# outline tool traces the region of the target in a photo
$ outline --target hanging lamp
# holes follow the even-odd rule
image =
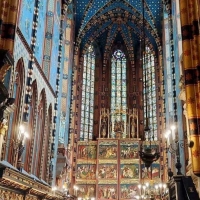
[[[141,159],[144,163],[146,168],[148,169],[151,165],[151,164],[159,159],[160,155],[160,154],[157,150],[155,151],[152,147],[150,133],[149,120],[148,115],[147,98],[147,93],[145,90],[145,113],[146,121],[144,129],[144,134],[147,133],[148,137],[149,144],[147,145],[146,146],[145,144],[146,148],[144,148],[144,145],[145,137],[143,137],[142,145],[141,146],[141,150],[139,151],[139,155]],[[144,0],[142,1],[143,7],[143,24],[142,28],[143,46],[143,52],[139,55],[144,56],[143,59],[139,59],[142,60],[143,60],[143,67],[145,64],[145,49],[146,51],[145,42],[145,24],[144,7]],[[147,86],[147,72],[145,69],[145,78],[143,86],[146,88]],[[142,50],[142,46],[141,44],[141,48]],[[142,41],[141,42],[142,44]],[[153,138],[154,140],[154,137]]]

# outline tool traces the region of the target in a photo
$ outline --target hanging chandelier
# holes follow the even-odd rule
[[[141,159],[144,163],[146,168],[148,169],[151,165],[151,164],[159,159],[160,155],[161,154],[157,152],[153,153],[151,146],[146,148],[145,147],[144,151],[139,151],[139,154]]]
[[[168,194],[168,189],[166,184],[164,183],[153,184],[151,180],[150,184],[149,182],[143,183],[145,184],[140,184],[138,185],[139,193],[135,198],[139,200],[144,200],[142,199],[151,200],[157,199],[162,200],[166,199],[166,197]]]
[[[144,163],[146,168],[148,169],[151,165],[151,164],[159,159],[160,155],[158,148],[152,148],[152,143],[154,140],[154,134],[151,138],[151,131],[149,125],[148,111],[147,92],[148,91],[145,91],[145,113],[146,123],[144,129],[144,136],[145,134],[149,137],[147,138],[143,137],[143,143],[141,146],[141,150],[139,151],[139,155],[141,159]],[[139,55],[144,56],[139,60],[142,60],[143,70],[145,70],[144,78],[144,82],[143,86],[145,89],[146,90],[147,86],[147,70],[144,69],[145,64],[146,66],[145,59],[145,52],[146,48],[145,39],[145,25],[144,6],[144,0],[142,1],[143,5],[143,24],[142,29],[143,43],[143,47],[142,49],[142,40],[141,43],[141,52],[143,50],[143,52]],[[145,140],[148,140],[148,143],[147,141],[145,145]]]

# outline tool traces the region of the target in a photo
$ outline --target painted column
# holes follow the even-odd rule
[[[197,110],[197,93],[198,89],[196,81],[196,68],[194,65],[192,58],[193,54],[190,42],[191,42],[192,36],[192,27],[189,22],[188,16],[189,12],[187,1],[188,0],[181,0],[179,1],[180,5],[181,27],[182,31],[182,35],[183,57],[183,66],[185,78],[186,101],[188,117],[189,129],[189,130],[191,137],[191,139],[194,143],[191,154],[192,154],[192,165],[193,171],[195,175],[200,176],[200,152],[199,148],[200,144],[200,137],[198,127],[198,122],[199,110]]]
[[[15,33],[16,27],[16,23],[18,14],[18,10],[19,0],[14,1],[12,0],[0,0],[0,14],[1,12],[0,19],[0,49],[8,50],[11,54],[13,54],[14,44]],[[3,77],[2,80],[4,79],[6,73],[9,69],[12,66],[10,65],[5,65],[5,66],[0,68],[0,77]]]
[[[199,25],[199,1],[195,0],[191,0],[188,2],[189,6],[187,7],[191,8],[188,10],[190,11],[189,14],[191,21],[193,33],[193,39],[192,48],[194,67],[196,67],[197,73],[196,71],[197,77],[197,84],[198,89],[197,94],[197,100],[196,107],[198,115],[198,120],[200,117],[200,99],[199,95],[200,89],[200,57],[199,59],[200,51],[200,44]],[[197,185],[197,190],[199,191],[200,182],[200,178],[198,178]],[[198,135],[199,144],[200,142],[200,128],[198,131],[199,137]],[[199,156],[199,161],[198,166],[200,169],[200,158]],[[199,174],[198,176],[200,176]],[[200,156],[200,153],[199,154]]]
[[[0,4],[1,10],[1,17],[0,15],[1,26],[0,28],[2,32],[1,31],[0,44],[0,49],[2,49],[9,50],[11,54],[13,53],[14,41],[16,25],[17,18],[18,12],[17,12],[18,10],[19,0],[14,1],[12,0],[1,0],[1,6]]]

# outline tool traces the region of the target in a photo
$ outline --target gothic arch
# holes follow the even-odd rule
[[[15,140],[19,131],[19,127],[22,120],[22,115],[24,95],[25,75],[24,63],[22,58],[20,58],[17,63],[15,71],[15,79],[13,96],[15,99],[15,100],[14,104],[16,108],[15,109],[13,115],[12,114],[10,118],[10,122],[12,125],[11,130],[8,132],[7,139],[11,140],[10,141],[8,145],[9,145],[8,156],[8,162],[9,162],[15,166],[16,164],[16,162],[14,154],[16,153],[13,146],[12,140]]]
[[[31,152],[31,148],[33,151],[34,141],[36,125],[36,117],[37,111],[38,97],[38,93],[37,82],[35,79],[32,84],[31,91],[32,96],[30,102],[29,113],[29,122],[28,120],[29,126],[29,131],[28,129],[29,134],[29,138],[26,142],[26,146],[25,159],[24,168],[27,172],[31,172],[31,163],[33,154]]]
[[[34,147],[33,151],[32,168],[32,174],[37,175],[35,176],[40,177],[40,173],[41,173],[40,169],[42,164],[43,164],[42,155],[42,149],[44,141],[44,137],[46,129],[46,125],[47,107],[47,103],[45,89],[43,89],[40,94],[38,103],[37,107],[36,122],[36,130],[34,138]]]

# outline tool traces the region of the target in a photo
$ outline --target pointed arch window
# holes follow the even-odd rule
[[[18,133],[21,120],[22,116],[23,99],[24,91],[24,63],[22,58],[20,59],[19,59],[17,63],[16,68],[15,75],[16,73],[16,78],[14,86],[14,92],[13,97],[15,98],[15,102],[14,103],[16,107],[13,114],[10,115],[10,121],[9,123],[13,125],[9,127],[7,138],[7,144],[9,147],[6,153],[6,157],[7,161],[15,166],[16,166],[16,160],[14,155],[15,151],[15,150],[11,144],[12,139],[16,139],[17,135],[16,134]]]
[[[33,157],[31,150],[33,147],[34,138],[35,130],[35,126],[34,126],[36,118],[35,120],[35,118],[37,111],[37,91],[37,84],[35,80],[32,84],[32,96],[29,109],[29,127],[30,125],[29,134],[29,140],[26,141],[25,161],[24,168],[26,172],[31,173],[31,169],[32,155]]]
[[[36,122],[36,132],[34,140],[34,146],[32,164],[32,174],[37,175],[35,176],[39,177],[41,173],[41,165],[43,164],[42,157],[42,153],[43,141],[46,129],[45,122],[46,105],[45,101],[46,101],[45,95],[46,97],[44,90],[43,90],[40,95],[39,104],[38,103]]]
[[[157,140],[157,119],[156,112],[157,114],[156,103],[156,92],[155,73],[155,61],[154,56],[149,48],[150,47],[146,47],[145,53],[143,57],[143,73],[144,87],[143,91],[144,99],[144,108],[148,108],[146,109],[144,109],[144,117],[145,123],[147,119],[150,130],[150,136],[149,133],[144,133],[149,135],[145,135],[146,139],[150,138],[156,140]]]
[[[126,114],[125,114],[127,106],[127,101],[126,94],[127,90],[126,85],[126,59],[125,54],[119,49],[115,51],[112,56],[111,71],[111,110],[112,116],[111,114],[112,128],[112,138],[114,135],[114,126],[115,122],[126,122]],[[126,127],[124,127],[124,133],[126,133]]]
[[[88,50],[84,55],[83,75],[82,94],[82,98],[81,115],[81,119],[80,136],[80,140],[92,140],[93,136],[93,121],[94,101],[94,83],[95,63],[95,54],[93,46],[91,46],[93,45],[89,46]]]

